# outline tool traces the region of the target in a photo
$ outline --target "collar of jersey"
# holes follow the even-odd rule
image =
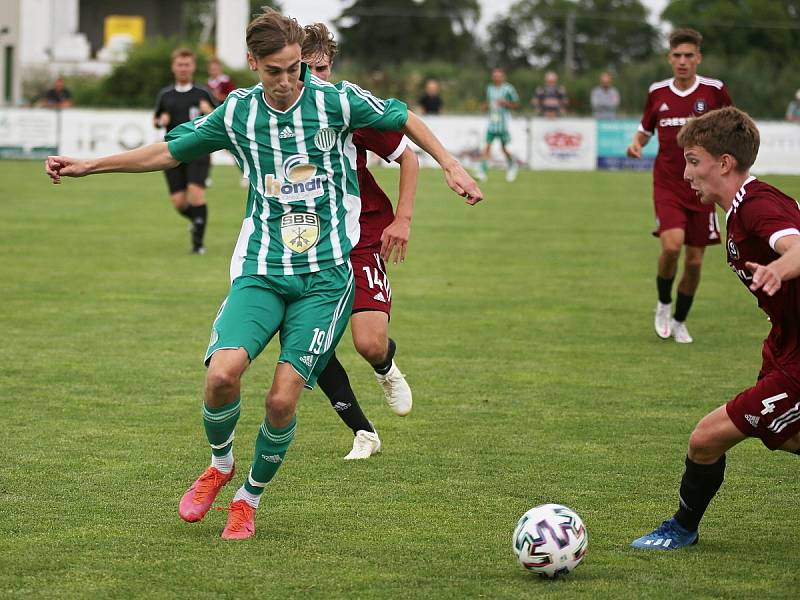
[[[681,97],[685,97],[689,95],[695,91],[698,87],[700,83],[700,76],[696,74],[695,76],[695,80],[692,86],[686,90],[682,90],[678,89],[675,85],[675,78],[671,79],[669,86],[671,91],[675,94]]]
[[[174,85],[175,92],[184,93],[189,91],[194,87],[193,82],[189,82],[191,83],[181,85],[177,84]]]
[[[726,223],[734,210],[744,199],[746,192],[745,188],[748,184],[756,179],[756,177],[751,175],[745,180],[740,189],[735,196],[730,208],[726,212]]]
[[[260,98],[267,110],[273,113],[280,115],[284,115],[289,113],[293,111],[299,104],[305,93],[306,89],[305,85],[304,85],[294,103],[291,104],[287,109],[282,111],[275,108],[269,105],[262,87]]]

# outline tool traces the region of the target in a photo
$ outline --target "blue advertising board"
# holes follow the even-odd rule
[[[655,135],[643,150],[643,155],[641,159],[634,159],[626,156],[626,149],[630,144],[639,126],[639,121],[634,119],[621,119],[617,120],[597,120],[597,168],[609,170],[631,169],[640,170],[651,170],[658,148],[658,142]]]

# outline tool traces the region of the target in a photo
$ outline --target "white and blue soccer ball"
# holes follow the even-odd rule
[[[586,554],[588,543],[588,534],[580,517],[573,510],[558,504],[543,504],[527,511],[519,520],[513,534],[513,549],[520,563],[526,570],[548,578],[553,578],[569,573],[581,563]]]

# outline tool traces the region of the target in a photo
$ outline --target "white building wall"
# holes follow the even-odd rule
[[[233,68],[239,69],[246,67],[246,51],[245,33],[249,18],[249,0],[216,0],[216,48],[217,56],[226,64]]]

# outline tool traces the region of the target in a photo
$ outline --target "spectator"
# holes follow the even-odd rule
[[[620,102],[620,96],[618,91],[612,84],[612,76],[607,72],[603,72],[600,76],[600,85],[592,89],[590,99],[593,117],[597,119],[612,119],[616,118],[616,112]]]
[[[47,90],[44,98],[40,101],[39,105],[48,108],[52,108],[59,109],[71,107],[73,105],[71,92],[66,88],[62,77],[58,77],[55,81],[52,88]]]
[[[566,115],[566,108],[568,104],[568,97],[565,88],[558,84],[558,75],[552,71],[548,71],[545,75],[545,85],[537,87],[534,96],[530,101],[537,115],[549,118],[554,118]]]
[[[209,77],[207,81],[207,85],[216,99],[218,103],[224,102],[227,97],[236,87],[234,83],[229,76],[222,72],[222,66],[220,61],[216,58],[212,58],[208,64],[208,73]]]
[[[443,102],[440,95],[440,87],[439,83],[436,79],[430,78],[425,81],[423,95],[418,99],[419,108],[419,112],[426,115],[438,115],[441,111]]]
[[[800,123],[800,88],[795,95],[795,99],[790,102],[787,108],[786,115],[785,117],[787,121],[793,122]]]

